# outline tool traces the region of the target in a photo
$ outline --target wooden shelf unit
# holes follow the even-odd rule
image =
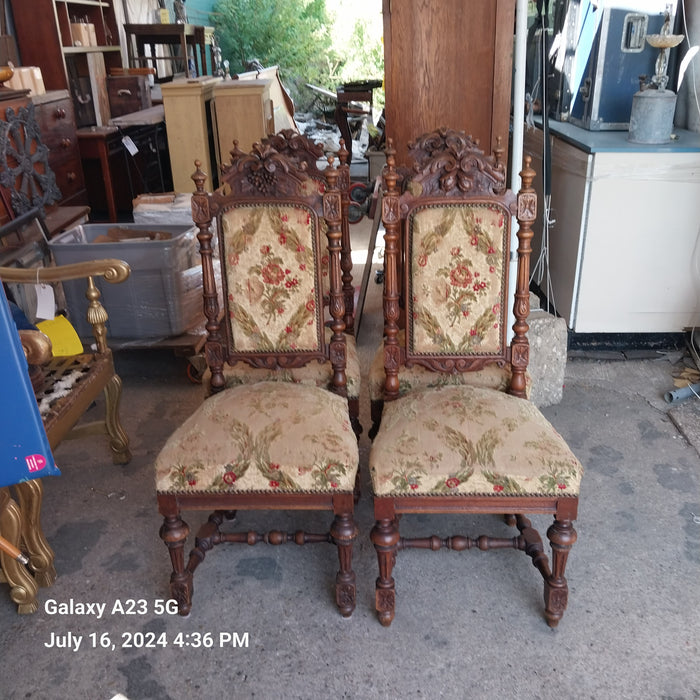
[[[111,68],[117,68],[123,65],[117,24],[112,3],[101,0],[11,0],[16,36],[23,65],[35,65],[41,68],[46,90],[59,90],[68,89],[72,94],[79,126],[107,123],[110,117],[107,98],[102,99],[101,93],[106,91],[103,78]],[[81,44],[76,46],[76,32],[70,26],[76,23],[85,22],[93,25],[96,45]],[[85,114],[84,106],[88,89],[94,109]]]

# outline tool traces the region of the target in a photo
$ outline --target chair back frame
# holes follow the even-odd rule
[[[341,223],[341,197],[338,187],[338,170],[331,164],[326,173],[325,193],[302,194],[302,185],[307,176],[287,157],[268,145],[255,144],[250,155],[233,148],[231,165],[224,172],[222,185],[214,194],[204,191],[206,175],[202,172],[200,161],[195,162],[196,170],[192,177],[196,188],[192,198],[193,221],[197,225],[203,272],[203,293],[207,335],[205,354],[211,373],[211,392],[219,391],[225,387],[223,372],[224,362],[244,361],[252,366],[270,369],[284,369],[302,366],[313,360],[330,360],[333,370],[332,391],[346,396],[345,304],[341,283],[340,253],[342,236]],[[220,307],[214,269],[211,222],[217,219],[222,267],[226,260],[222,222],[223,216],[234,207],[259,206],[267,202],[301,207],[310,215],[316,237],[320,241],[321,220],[325,220],[328,247],[330,287],[331,341],[326,345],[323,332],[320,273],[316,271],[316,312],[319,331],[317,351],[283,351],[236,352],[228,317]],[[226,275],[222,274],[223,292],[228,295]]]
[[[397,169],[393,144],[388,139],[387,162],[383,177],[382,217],[385,229],[384,332],[385,401],[399,397],[399,368],[403,365],[419,364],[438,372],[464,372],[477,370],[492,362],[502,367],[510,363],[512,372],[509,393],[522,397],[526,395],[525,377],[529,355],[527,317],[529,313],[529,261],[531,250],[532,226],[536,216],[536,194],[532,186],[534,174],[527,157],[522,174],[522,187],[517,196],[506,189],[506,174],[500,151],[487,157],[470,138],[462,132],[440,130],[414,141],[415,153],[422,154],[415,162],[410,175]],[[514,335],[509,347],[504,312],[502,314],[500,351],[481,354],[413,353],[412,322],[406,321],[406,344],[402,345],[398,338],[402,313],[401,302],[402,294],[409,308],[412,293],[410,268],[412,239],[410,225],[415,213],[430,207],[482,205],[494,207],[504,215],[505,239],[501,250],[503,278],[499,286],[508,292],[507,272],[510,255],[510,220],[514,215],[518,221],[518,264],[514,308]]]

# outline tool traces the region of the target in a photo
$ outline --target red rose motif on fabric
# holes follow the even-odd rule
[[[268,255],[271,251],[271,247],[268,245],[262,245],[260,249],[260,253],[263,255]]]
[[[262,269],[261,274],[262,278],[265,283],[275,285],[281,283],[285,276],[285,273],[279,265],[272,263],[270,263]]]
[[[424,268],[427,264],[427,255],[423,254],[418,257],[417,261],[419,266]]]
[[[279,487],[279,482],[275,480],[270,480],[269,484],[272,488],[276,488]]]
[[[460,483],[459,479],[456,478],[456,477],[452,477],[447,479],[445,483],[447,487],[452,489],[458,487]]]
[[[504,489],[503,485],[497,484],[495,486],[494,484],[493,490],[496,492],[502,492]]]
[[[565,490],[567,487],[566,483],[560,483],[557,485],[560,490]]]
[[[232,471],[229,471],[223,474],[223,481],[229,485],[234,484],[237,478],[236,474]]]
[[[275,463],[270,463],[269,467],[270,467],[271,470],[278,470],[280,469],[280,465]]]
[[[450,281],[455,286],[465,288],[469,286],[473,278],[472,273],[465,264],[459,264],[450,271]]]

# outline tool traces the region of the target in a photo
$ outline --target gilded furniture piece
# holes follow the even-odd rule
[[[550,627],[557,625],[567,605],[566,560],[577,535],[572,524],[576,517],[582,466],[561,437],[526,396],[528,355],[529,265],[531,225],[536,213],[536,196],[531,186],[534,173],[526,158],[519,195],[506,190],[505,169],[499,158],[485,155],[466,135],[457,132],[445,149],[422,162],[399,191],[395,153],[389,141],[381,212],[385,228],[384,347],[384,402],[380,425],[369,455],[376,521],[370,537],[378,554],[379,574],[376,584],[376,606],[381,624],[390,625],[395,613],[395,583],[392,575],[398,552],[411,548],[464,550],[512,548],[526,552],[544,579],[545,616]],[[520,532],[515,537],[405,537],[400,533],[399,518],[404,513],[471,514],[500,514]],[[518,260],[512,341],[508,342],[507,315],[510,232],[512,216],[518,217]],[[436,376],[434,383],[402,392],[400,368],[420,367]],[[460,374],[487,372],[494,366],[505,371],[506,387],[463,383]],[[555,520],[546,532],[552,547],[551,565],[540,538],[527,516],[532,513],[552,514]],[[401,254],[404,260],[403,288],[406,324],[401,334],[398,271]]]
[[[38,589],[38,584],[25,565],[4,551],[0,549],[0,581],[9,584],[11,598],[17,605],[19,614],[29,614],[38,611],[37,593]],[[19,506],[11,496],[9,487],[0,488],[0,533],[10,544],[19,549],[22,543],[22,518]]]
[[[111,351],[106,342],[106,323],[109,316],[100,302],[100,295],[93,278],[101,277],[108,283],[120,283],[128,278],[131,269],[124,261],[105,259],[50,267],[25,269],[14,267],[0,267],[0,282],[13,285],[35,285],[41,283],[56,283],[78,279],[86,279],[86,296],[89,300],[87,318],[92,327],[97,349],[72,356],[53,357],[47,362],[39,364],[31,361],[34,387],[40,411],[51,449],[55,450],[64,438],[100,432],[107,432],[112,459],[115,464],[127,464],[131,458],[128,436],[122,427],[119,415],[122,382],[115,370]],[[43,493],[41,479],[19,483],[15,488],[22,515],[22,537],[30,559],[30,563],[40,585],[50,585],[56,577],[52,552],[43,535],[39,518]],[[102,393],[105,398],[105,420],[78,424],[87,410]],[[0,228],[0,239],[6,238],[9,229],[20,229],[38,222],[38,212],[34,210]],[[25,335],[23,345],[28,347]]]
[[[237,153],[223,175],[223,187],[212,194],[205,193],[206,176],[197,165],[192,206],[202,257],[204,309],[207,320],[206,360],[209,367],[212,394],[169,438],[154,463],[158,506],[164,519],[160,534],[169,550],[172,565],[171,592],[184,616],[191,608],[193,574],[212,546],[224,542],[284,544],[326,542],[336,545],[340,564],[335,587],[336,605],[345,617],[355,608],[355,575],[352,568],[352,551],[357,532],[353,514],[358,464],[358,443],[351,424],[346,391],[346,341],[343,298],[340,275],[341,207],[337,168],[329,167],[324,195],[302,188],[304,173],[271,146],[257,145],[250,154]],[[225,532],[220,525],[244,510],[330,510],[334,517],[328,532]],[[183,551],[189,528],[180,515],[182,509],[214,511],[200,530],[186,565]],[[226,387],[225,363],[245,365],[267,372],[266,380]],[[323,363],[330,367],[324,387],[289,380],[290,373],[311,363]],[[331,327],[328,341],[324,321],[320,258],[329,257]],[[213,258],[211,221],[215,220],[219,247],[219,260]],[[214,264],[221,266],[221,283],[224,308],[220,309]]]
[[[338,182],[341,198],[341,242],[340,263],[345,311],[344,315],[347,357],[346,368],[346,388],[353,428],[359,437],[363,429],[359,421],[361,375],[360,362],[355,339],[353,335],[353,320],[354,288],[352,282],[352,261],[348,217],[349,202],[348,191],[350,182],[349,169],[346,159],[347,151],[342,143],[339,153]],[[300,170],[301,192],[308,195],[322,195],[326,187],[326,175],[318,167],[318,160],[323,157],[323,148],[306,137],[292,130],[283,130],[277,134],[266,137],[262,142],[263,146],[272,148],[290,160],[289,167],[293,165]],[[292,381],[327,386],[332,372],[330,363],[313,362],[300,367],[290,368],[286,374],[287,380]],[[270,371],[239,364],[233,366],[224,365],[225,386],[230,386],[270,378]],[[330,300],[330,282],[328,256],[320,255],[321,277],[324,308],[328,311]],[[231,155],[235,160],[243,157],[243,153],[235,142]],[[204,372],[204,391],[209,392],[208,372]],[[329,340],[331,332],[327,326],[326,335]],[[332,318],[327,316],[326,323],[332,322]],[[225,174],[229,166],[223,168]]]

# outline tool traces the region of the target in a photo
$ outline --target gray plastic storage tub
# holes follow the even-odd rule
[[[95,281],[102,295],[101,299],[109,316],[107,327],[109,337],[121,339],[158,339],[180,335],[202,320],[202,274],[197,249],[196,228],[184,225],[84,224],[65,232],[50,241],[49,246],[57,264],[61,265],[107,258],[115,258],[126,261],[131,266],[131,275],[124,283],[112,285],[101,279]],[[81,338],[92,338],[92,330],[86,319],[87,305],[85,282],[79,281],[63,282],[69,318]],[[172,237],[168,240],[129,240],[118,242],[92,242],[99,236],[107,234],[108,230],[114,228],[155,231],[170,233]]]

